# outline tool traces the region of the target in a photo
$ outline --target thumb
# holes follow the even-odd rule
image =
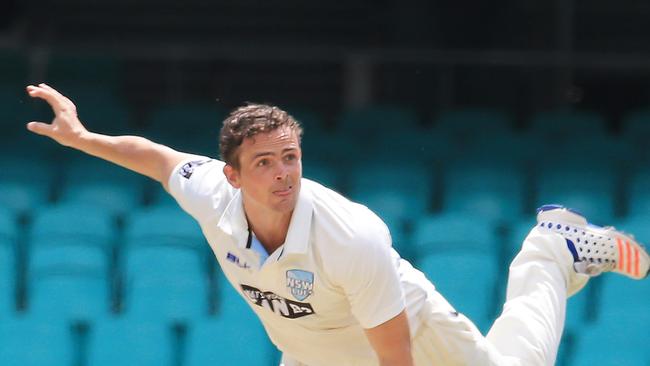
[[[53,129],[53,126],[49,124],[40,122],[30,122],[26,125],[28,130],[37,134],[46,136],[50,136],[51,133]]]

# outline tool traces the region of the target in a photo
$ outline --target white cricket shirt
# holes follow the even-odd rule
[[[292,216],[285,243],[261,263],[259,253],[247,247],[249,232],[240,192],[228,183],[223,173],[224,162],[200,156],[195,156],[177,165],[169,179],[169,190],[180,206],[197,220],[229,282],[244,298],[261,320],[270,338],[279,349],[291,358],[311,366],[352,365],[378,365],[377,358],[364,333],[364,328],[372,328],[390,320],[406,308],[412,335],[420,325],[417,316],[428,293],[434,291],[430,282],[392,249],[390,235],[386,226],[378,217],[364,206],[352,202],[333,191],[307,179],[302,180],[298,200]]]

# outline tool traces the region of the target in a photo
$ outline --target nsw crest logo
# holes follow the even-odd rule
[[[313,293],[314,274],[308,271],[293,269],[295,270],[288,270],[286,273],[287,283],[287,287],[291,289],[291,294],[299,301],[303,301]]]

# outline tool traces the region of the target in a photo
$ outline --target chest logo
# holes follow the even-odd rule
[[[228,252],[227,255],[227,260],[235,264],[239,267],[245,269],[249,269],[250,267],[247,263],[241,260],[240,259],[240,258],[230,252]]]
[[[314,273],[302,270],[293,269],[286,272],[287,287],[290,289],[292,295],[299,301],[303,301],[313,293]]]

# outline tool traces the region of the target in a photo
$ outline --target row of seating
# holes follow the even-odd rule
[[[126,365],[161,366],[226,364],[231,365],[278,365],[279,354],[266,335],[261,324],[245,302],[229,286],[219,290],[219,294],[230,306],[224,306],[218,316],[206,316],[187,321],[154,321],[137,317],[124,317],[104,316],[71,320],[64,318],[43,318],[29,313],[0,320],[0,363],[11,366],[85,365],[91,366]]]
[[[388,222],[411,222],[426,214],[440,212],[453,212],[466,213],[510,221],[531,216],[539,205],[550,202],[563,202],[567,205],[580,208],[593,221],[605,224],[620,217],[642,214],[650,210],[650,171],[645,164],[624,165],[600,160],[566,161],[545,160],[536,165],[502,161],[453,161],[443,166],[418,162],[388,163],[380,161],[349,166],[314,160],[306,156],[304,163],[304,175],[336,190],[356,201],[363,202],[376,211]],[[173,200],[157,183],[119,167],[96,159],[82,159],[60,166],[35,159],[5,158],[0,160],[0,205],[22,214],[34,214],[43,207],[55,203],[71,203],[88,204],[120,217],[147,206],[176,206]]]
[[[214,287],[218,285],[211,274],[214,261],[196,223],[177,208],[158,208],[134,212],[124,224],[124,231],[117,228],[109,213],[84,205],[60,205],[44,209],[36,216],[28,231],[21,234],[14,217],[6,212],[2,215],[0,257],[3,263],[2,290],[7,296],[3,306],[8,314],[15,308],[15,296],[10,296],[22,285],[26,294],[27,308],[35,313],[69,317],[94,316],[109,313],[113,304],[124,314],[158,319],[199,316],[208,313],[211,304],[221,301],[212,297]],[[496,221],[466,214],[444,213],[420,217],[409,234],[391,227],[395,248],[419,268],[485,330],[497,312],[502,301],[508,266],[534,221],[526,220],[504,227]],[[618,223],[623,229],[636,234],[641,241],[650,239],[646,216],[631,217]],[[483,301],[468,301],[470,296],[484,296]],[[580,315],[589,312],[587,305],[583,303]],[[67,298],[76,298],[72,305]]]
[[[413,109],[396,105],[372,105],[368,107],[345,110],[333,118],[329,115],[323,115],[298,106],[282,106],[300,120],[308,131],[316,134],[332,128],[355,135],[376,135],[399,128],[416,130],[424,126],[433,126],[437,129],[450,131],[456,134],[475,134],[477,127],[482,133],[499,134],[522,128],[553,139],[578,132],[582,135],[607,134],[610,129],[608,121],[601,115],[594,111],[563,109],[538,112],[520,122],[512,113],[494,108],[465,108],[438,112],[432,119],[423,118]],[[77,103],[80,117],[92,126],[109,127],[117,123],[121,126],[145,126],[179,129],[178,116],[183,121],[202,128],[213,126],[229,112],[230,106],[196,101],[171,103],[155,107],[139,121],[133,120],[132,108],[124,99],[118,88],[108,81],[114,79],[115,71],[104,70],[107,83],[98,85],[98,81],[88,81],[65,78],[56,83],[54,79],[51,84]],[[30,103],[23,86],[15,83],[0,85],[0,94],[11,102],[4,105],[3,110],[8,117],[21,117],[26,113],[44,113],[48,111],[44,103]],[[621,133],[632,136],[637,132],[648,133],[647,123],[650,113],[647,108],[627,112],[620,121]],[[65,70],[72,76],[74,70],[83,72],[83,68]],[[116,120],[110,117],[123,117]]]

